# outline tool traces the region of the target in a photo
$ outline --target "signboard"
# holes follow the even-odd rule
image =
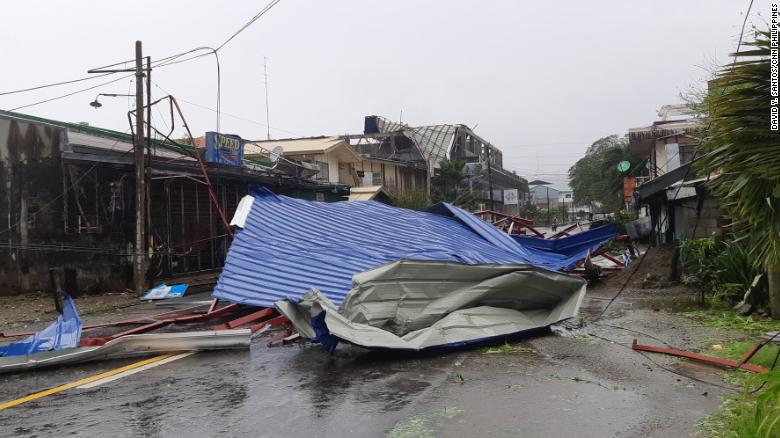
[[[503,192],[503,205],[518,205],[518,189],[505,189]]]
[[[242,165],[244,146],[244,140],[240,136],[229,134],[223,134],[215,132],[205,132],[206,147],[204,156],[205,162],[215,163],[223,165],[238,167]]]

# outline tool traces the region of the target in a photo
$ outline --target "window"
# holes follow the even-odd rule
[[[688,144],[682,145],[682,143],[679,147],[680,163],[683,164],[689,163],[693,158],[695,151],[695,145]]]
[[[372,185],[377,186],[382,185],[382,176],[381,172],[372,172]]]
[[[328,163],[319,161],[315,161],[314,163],[319,169],[319,173],[314,177],[318,180],[323,181],[329,181],[329,168]]]

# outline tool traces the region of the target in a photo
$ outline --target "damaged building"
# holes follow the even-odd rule
[[[634,196],[638,206],[647,208],[652,227],[651,238],[654,243],[660,244],[690,238],[698,238],[722,233],[725,222],[719,203],[707,190],[706,183],[717,175],[699,175],[693,163],[699,158],[695,149],[701,142],[700,134],[702,129],[701,122],[686,105],[664,105],[658,113],[660,119],[645,127],[629,129],[629,150],[635,156],[645,158],[646,168],[636,177],[637,185]]]
[[[131,286],[135,229],[135,179],[132,135],[126,133],[2,111],[0,115],[0,183],[4,188],[0,208],[3,221],[0,234],[0,294],[10,294],[50,289],[49,270],[64,273],[64,288],[74,294],[126,289]],[[147,283],[154,283],[169,277],[214,271],[222,267],[231,239],[218,213],[217,206],[230,218],[241,199],[253,185],[270,187],[289,196],[314,200],[331,201],[347,199],[350,187],[340,184],[322,183],[306,178],[313,173],[301,172],[288,164],[287,168],[248,156],[243,167],[207,166],[210,184],[205,180],[196,158],[199,149],[170,142],[150,141],[146,156],[147,218],[146,247],[141,250],[148,255]],[[210,198],[209,187],[213,187],[216,203]]]
[[[503,210],[503,194],[505,189],[517,189],[521,200],[528,199],[528,185],[525,179],[503,167],[502,151],[477,135],[467,126],[450,124],[419,126],[415,127],[390,121],[380,116],[366,116],[364,120],[364,130],[361,134],[254,141],[247,144],[248,154],[264,158],[268,151],[278,148],[283,151],[285,157],[291,157],[316,167],[321,181],[337,184],[346,184],[358,189],[354,199],[374,199],[417,191],[430,192],[430,179],[437,174],[442,161],[450,159],[460,159],[466,161],[464,185],[476,202],[486,208],[493,206],[496,210]],[[491,199],[490,187],[494,190]]]

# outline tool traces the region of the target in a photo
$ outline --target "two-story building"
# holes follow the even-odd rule
[[[630,129],[628,134],[630,153],[645,160],[645,169],[635,174],[637,181],[635,197],[637,207],[646,208],[651,220],[653,242],[658,244],[687,238],[702,237],[721,233],[724,222],[718,201],[707,193],[706,182],[718,175],[699,175],[700,171],[692,164],[700,157],[696,147],[701,143],[702,121],[685,105],[664,105],[658,113],[659,119],[648,126]]]

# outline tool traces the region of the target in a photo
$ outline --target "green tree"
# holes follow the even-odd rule
[[[630,156],[627,139],[612,135],[595,141],[588,149],[585,156],[574,164],[569,170],[570,185],[573,191],[574,198],[579,205],[596,203],[601,204],[602,211],[611,212],[621,209],[623,203],[623,179],[626,175],[617,169],[617,164],[624,160],[632,163],[632,168],[641,161]]]
[[[466,176],[464,168],[466,163],[465,160],[457,159],[451,160],[443,160],[440,164],[436,174],[432,179],[432,184],[435,190],[433,197],[435,201],[453,202],[461,196],[461,191],[460,184]]]
[[[720,176],[710,182],[710,187],[720,200],[725,211],[734,221],[733,230],[738,239],[742,239],[748,243],[751,257],[767,274],[769,289],[769,304],[773,318],[780,318],[780,137],[777,131],[770,131],[770,45],[768,32],[760,32],[754,42],[747,44],[748,48],[736,53],[736,62],[725,66],[711,85],[710,97],[706,101],[708,112],[707,140],[701,147],[704,153],[702,165],[706,170],[717,172]]]

